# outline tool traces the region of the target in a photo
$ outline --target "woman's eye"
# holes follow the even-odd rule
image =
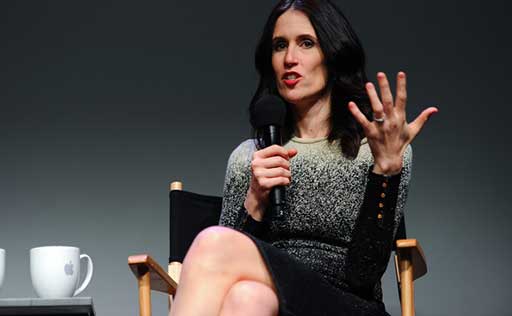
[[[302,41],[301,45],[306,48],[310,48],[314,46],[316,44],[311,40],[307,39],[303,41]]]
[[[277,42],[273,45],[273,50],[276,51],[281,51],[286,48],[286,43],[281,41]]]

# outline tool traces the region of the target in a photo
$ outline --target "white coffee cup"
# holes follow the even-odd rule
[[[0,288],[2,287],[4,279],[5,273],[5,250],[0,248]]]
[[[80,254],[80,250],[76,247],[58,246],[33,247],[30,251],[30,270],[33,288],[39,297],[44,298],[58,298],[75,296],[82,292],[88,285],[93,275],[93,264],[91,258],[86,254]],[[78,286],[80,278],[80,260],[84,258],[87,260],[87,273],[82,284]]]

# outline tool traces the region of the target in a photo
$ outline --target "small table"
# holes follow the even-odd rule
[[[46,299],[38,298],[14,298],[0,299],[0,315],[4,316],[25,315],[37,315],[41,316],[58,315],[89,316],[95,316],[92,299],[91,297],[74,297],[72,298]]]

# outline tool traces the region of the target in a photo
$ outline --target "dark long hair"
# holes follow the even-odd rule
[[[365,54],[359,39],[341,10],[328,0],[281,0],[273,9],[266,23],[255,52],[255,63],[260,79],[257,89],[251,101],[249,109],[251,123],[253,123],[255,102],[267,94],[279,95],[272,63],[272,38],[276,21],[285,11],[292,9],[301,11],[308,17],[318,37],[320,46],[324,55],[326,67],[328,71],[327,89],[331,91],[331,109],[329,141],[339,140],[342,153],[346,157],[352,159],[357,156],[361,141],[364,136],[361,126],[353,117],[348,108],[348,101],[354,101],[366,117],[370,120],[371,107],[364,86],[367,81],[365,70]],[[285,125],[282,132],[283,142],[286,143],[292,136],[295,130],[295,123],[291,107],[288,103]]]

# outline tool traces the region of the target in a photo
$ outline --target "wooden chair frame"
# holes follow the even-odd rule
[[[138,281],[140,316],[151,316],[151,290],[162,292],[170,295],[169,300],[169,308],[171,308],[173,295],[175,294],[178,286],[181,272],[181,262],[173,262],[169,263],[167,272],[148,254],[133,255],[128,257],[128,264]],[[414,280],[426,274],[427,270],[426,262],[424,254],[419,242],[415,239],[402,239],[396,241],[395,262],[395,269],[401,304],[402,316],[415,316],[414,299]],[[170,186],[170,190],[182,190],[182,182],[173,182]]]

